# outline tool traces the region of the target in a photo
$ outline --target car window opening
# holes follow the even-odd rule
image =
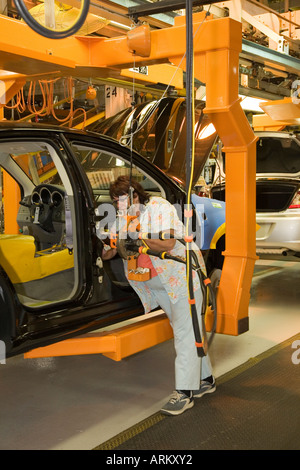
[[[45,305],[68,300],[73,297],[78,282],[76,257],[68,245],[72,238],[72,250],[76,244],[72,227],[75,222],[73,194],[70,182],[58,159],[54,148],[47,144],[34,142],[8,142],[0,145],[1,188],[0,258],[0,262],[15,288],[20,302],[29,307],[38,308]],[[10,193],[14,187],[19,196],[18,207],[14,207],[10,200]]]

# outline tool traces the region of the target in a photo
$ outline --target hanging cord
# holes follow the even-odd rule
[[[15,96],[16,98],[16,102],[15,104],[10,106],[6,104],[3,106],[7,109],[16,109],[20,115],[21,114],[26,110],[26,104],[24,96],[24,85],[17,93]]]
[[[69,76],[64,82],[64,101],[70,104],[70,110],[67,116],[63,118],[59,118],[55,112],[54,95],[54,88],[55,84],[60,78],[49,80],[38,80],[38,82],[43,100],[40,109],[38,110],[35,104],[36,88],[36,81],[32,81],[29,83],[29,87],[27,99],[27,106],[24,97],[24,86],[16,95],[16,103],[11,106],[5,105],[5,108],[10,109],[17,109],[20,115],[25,112],[27,108],[30,113],[37,118],[39,116],[53,115],[54,119],[63,125],[68,124],[69,127],[72,127],[73,120],[76,113],[82,112],[84,117],[83,128],[85,127],[86,117],[86,111],[82,108],[76,108],[74,111],[73,84],[73,79]]]
[[[120,137],[119,143],[123,146],[127,146],[132,145],[133,137],[136,133],[137,133],[147,124],[151,117],[159,106],[161,102],[164,98],[167,93],[176,74],[179,69],[181,64],[185,58],[186,52],[181,59],[179,64],[174,72],[174,73],[160,99],[156,101],[155,105],[149,111],[145,116],[142,122],[139,125],[136,120],[137,126],[135,130],[129,134],[124,135]],[[132,126],[131,129],[132,130]]]
[[[47,84],[47,87],[49,83],[49,94],[48,92],[49,102],[48,100],[49,111],[58,122],[64,123],[70,120],[73,114],[73,93],[72,95],[73,87],[73,80],[70,76],[67,80],[67,86],[65,81],[64,86],[64,96],[66,100],[66,102],[70,104],[70,109],[69,113],[67,117],[61,119],[56,115],[54,107],[54,103],[53,99],[54,93],[54,85],[57,81],[59,79],[57,79],[52,80],[44,82]]]
[[[19,92],[15,95],[16,97],[15,104],[13,104],[10,106],[6,104],[4,106],[5,108],[10,109],[14,109],[18,108],[21,100],[20,97],[20,92]],[[11,101],[13,101],[14,98],[13,97]]]
[[[29,87],[28,95],[27,100],[27,107],[30,113],[35,115],[36,117],[39,116],[43,116],[47,115],[48,108],[47,103],[47,98],[44,87],[43,83],[39,80],[38,82],[40,87],[41,93],[43,98],[43,102],[40,110],[37,110],[35,106],[35,95],[36,83],[35,81],[31,81]]]
[[[59,80],[59,78],[45,82],[49,85],[49,90],[48,94],[49,98],[49,102],[48,106],[49,112],[57,121],[63,124],[68,124],[69,127],[72,127],[72,123],[75,115],[78,111],[82,111],[84,116],[84,125],[86,120],[86,111],[82,108],[78,108],[74,110],[74,105],[73,90],[74,82],[72,77],[68,77],[64,82],[64,94],[65,102],[70,104],[70,109],[69,113],[66,117],[61,119],[56,116],[55,107],[53,99],[54,93],[54,87],[55,83]]]
[[[198,356],[202,357],[206,355],[208,346],[207,342],[204,315],[201,315],[202,329],[202,337],[201,335],[193,286],[192,260],[193,254],[192,246],[193,238],[192,227],[193,207],[191,201],[191,195],[193,182],[195,151],[195,109],[194,86],[194,53],[193,40],[200,27],[209,13],[210,7],[194,36],[193,33],[192,1],[186,0],[186,52],[187,56],[186,61],[186,104],[187,108],[186,115],[187,125],[186,132],[187,136],[186,149],[186,190],[187,196],[185,214],[185,236],[184,240],[186,244],[186,272],[188,296],[195,337],[195,342]],[[202,304],[202,309],[206,307],[206,297],[204,294]],[[200,282],[201,287],[204,284]],[[198,275],[201,275],[199,270]],[[209,279],[207,282],[210,283]]]
[[[149,111],[145,116],[142,122],[138,125],[134,132],[130,132],[130,134],[127,134],[120,137],[119,141],[120,145],[127,147],[130,145],[134,135],[142,129],[148,122],[153,114],[159,106],[161,102],[165,97],[170,87],[172,82],[182,63],[186,56],[187,52],[185,51],[168,84],[160,99],[156,103]],[[210,10],[211,4],[206,13],[204,18],[199,25],[193,36],[193,39],[196,35],[203,24],[207,16],[210,15]]]
[[[186,0],[186,49],[187,53],[186,62],[186,119],[187,123],[186,132],[187,136],[186,145],[186,189],[187,195],[186,208],[184,212],[186,223],[185,233],[186,251],[186,272],[188,299],[195,337],[195,344],[197,349],[197,353],[199,357],[205,356],[207,347],[202,338],[198,320],[197,309],[193,286],[192,259],[192,251],[191,244],[193,240],[192,229],[192,219],[193,211],[191,201],[191,192],[193,179],[194,159],[194,90],[193,35],[192,3],[188,0]],[[205,335],[202,337],[205,339]]]
[[[73,122],[76,113],[81,112],[83,113],[83,124],[81,129],[84,130],[86,123],[86,110],[83,108],[76,108],[73,113],[69,121],[68,126],[71,127],[72,127]]]
[[[131,122],[130,147],[130,162],[129,183],[129,188],[130,206],[132,206],[133,202],[133,194],[132,181],[133,159],[133,137],[135,121],[134,117],[135,97],[135,80],[134,75],[133,73],[132,90],[132,103],[131,101],[132,113],[133,113]],[[133,69],[135,69],[135,52],[133,52]]]
[[[152,109],[147,118],[133,131],[133,124],[134,120],[132,116],[131,131],[130,135],[123,135],[120,139],[120,144],[127,147],[130,142],[131,154],[133,146],[133,137],[148,121],[157,108],[167,92],[173,79],[185,56],[187,56],[187,84],[186,88],[187,92],[187,136],[186,159],[187,191],[187,201],[185,213],[186,223],[186,232],[185,236],[186,248],[186,271],[188,299],[193,326],[198,357],[206,356],[207,346],[204,321],[202,316],[202,322],[204,334],[204,342],[202,339],[200,331],[193,286],[191,243],[193,241],[192,230],[192,216],[191,193],[193,177],[194,157],[194,93],[193,86],[194,82],[193,61],[193,31],[192,6],[189,0],[186,0],[186,51],[182,58],[167,87],[161,98]],[[196,34],[209,13],[209,9],[203,20],[197,29]],[[125,139],[126,143],[121,144]]]

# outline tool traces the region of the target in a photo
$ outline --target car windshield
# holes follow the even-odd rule
[[[260,137],[257,142],[257,173],[285,173],[294,174],[300,172],[300,145],[297,139],[290,137],[277,137],[271,136],[269,137]]]
[[[97,148],[72,143],[74,153],[81,164],[83,169],[87,176],[91,186],[96,202],[100,203],[105,202],[110,202],[109,189],[112,182],[120,176],[129,176],[131,172],[133,178],[138,181],[149,194],[156,195],[162,195],[162,188],[159,187],[159,183],[156,181],[149,175],[145,173],[134,165],[130,168],[130,163],[120,156]]]

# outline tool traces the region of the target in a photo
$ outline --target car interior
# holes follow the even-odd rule
[[[73,252],[76,248],[76,241],[73,236],[72,226],[75,222],[75,215],[73,197],[73,191],[65,170],[62,166],[54,148],[48,144],[36,142],[9,142],[0,144],[0,164],[3,176],[3,183],[1,191],[1,202],[0,263],[9,277],[15,288],[21,303],[34,308],[42,305],[72,298],[76,287],[77,277],[76,257]],[[17,196],[18,204],[12,205],[10,199],[12,192]],[[10,204],[5,204],[6,199]]]
[[[76,218],[72,186],[55,148],[46,142],[9,142],[0,144],[0,166],[3,171],[3,183],[1,187],[0,264],[8,275],[15,288],[20,301],[25,305],[34,308],[47,304],[71,299],[78,284],[77,248],[76,231],[72,229],[76,223]],[[120,157],[93,147],[73,144],[73,149],[88,178],[94,196],[96,213],[100,219],[97,226],[97,233],[100,239],[106,237],[110,227],[115,219],[115,210],[109,196],[109,184],[121,175],[130,175],[130,164]],[[115,259],[105,262],[105,270],[113,284],[124,290],[131,289],[125,276],[122,259],[118,255]],[[139,182],[150,195],[165,196],[163,188],[148,175],[133,166],[131,176]],[[18,203],[14,209],[10,203],[9,215],[5,210],[5,197],[9,198],[9,190],[17,193]]]
[[[148,194],[152,196],[165,196],[165,192],[161,185],[150,176],[123,158],[121,156],[91,147],[72,143],[72,147],[74,152],[82,166],[91,186],[95,203],[95,210],[98,220],[96,227],[98,238],[107,244],[110,244],[109,232],[117,217],[122,215],[115,208],[110,198],[109,191],[110,184],[120,176],[129,176],[131,174],[133,179],[137,180],[143,187]],[[128,291],[132,290],[125,275],[124,268],[124,264],[122,258],[118,255],[109,260],[103,261],[105,271],[113,285],[117,286],[121,290]]]

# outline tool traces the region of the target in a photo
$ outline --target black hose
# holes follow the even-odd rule
[[[208,282],[209,278],[203,273],[199,264],[198,258],[194,250],[188,250],[190,251],[194,261],[193,269],[197,271],[203,296],[203,304],[204,311],[202,311],[202,315],[204,315],[206,310],[207,302],[207,289],[209,292],[209,296],[214,314],[214,320],[208,344],[209,346],[211,344],[216,330],[217,316],[217,312],[216,295],[214,291],[210,282]],[[158,233],[143,233],[142,239],[158,239],[162,240],[175,238],[181,243],[185,246],[186,244],[184,240],[176,237],[169,231],[162,231]],[[158,257],[162,259],[172,259],[176,261],[181,262],[186,264],[186,260],[170,255],[165,252],[161,253],[153,251],[148,249],[147,254]]]
[[[197,273],[199,278],[201,289],[202,287],[203,301],[202,305],[203,307],[202,315],[204,316],[207,304],[207,288],[209,291],[209,298],[212,305],[212,309],[214,313],[214,320],[210,336],[208,342],[208,347],[210,346],[213,340],[215,333],[216,329],[217,317],[217,311],[216,296],[211,284],[208,277],[204,274],[199,263],[198,258],[194,250],[190,250],[192,256],[195,263],[192,267]],[[184,240],[178,239],[178,241],[185,245]],[[206,331],[204,327],[204,334],[206,334]],[[180,259],[175,259],[178,261]]]
[[[24,0],[13,0],[19,13],[29,27],[39,34],[45,37],[52,39],[62,39],[70,36],[75,34],[81,27],[84,23],[89,12],[90,0],[83,0],[83,5],[80,13],[77,20],[69,29],[62,31],[54,31],[49,28],[45,27],[35,20],[27,9],[23,1]]]
[[[210,282],[204,283],[210,279],[203,273],[199,264],[198,258],[194,250],[189,250],[195,263],[192,265],[192,269],[196,271],[198,275],[203,295],[203,304],[202,302],[203,309],[201,313],[202,319],[204,318],[207,302],[207,288],[209,291],[209,296],[214,314],[214,320],[209,339],[207,341],[207,347],[209,348],[213,340],[216,331],[217,311],[216,296]],[[186,264],[186,259],[169,254],[166,252],[158,252],[147,248],[147,255],[155,256],[161,259],[170,259],[181,263]],[[196,341],[200,339],[202,343],[198,322],[198,316],[197,321],[193,321],[193,325]],[[127,243],[126,248],[127,250],[132,251],[139,252],[139,246],[134,243]],[[152,239],[157,238],[164,239],[163,231],[158,234],[152,234]],[[205,324],[203,320],[203,334],[206,342],[206,333]],[[202,353],[198,351],[201,356],[206,355],[204,346]],[[180,242],[185,245],[185,241],[181,239],[176,239]],[[175,237],[170,234],[170,239]],[[146,238],[150,238],[149,233]]]
[[[186,182],[188,199],[187,202],[187,209],[190,210],[190,191],[193,160],[193,141],[194,137],[193,120],[193,115],[194,111],[193,106],[193,32],[192,3],[190,0],[186,0]],[[198,319],[197,311],[194,294],[192,273],[190,268],[192,264],[191,250],[188,249],[186,256],[187,260],[186,265],[186,272],[188,292],[191,313],[195,336],[195,343],[197,350],[198,357],[203,357],[205,354],[206,345],[201,335]],[[189,238],[191,231],[191,226],[192,218],[187,215],[186,230]]]

